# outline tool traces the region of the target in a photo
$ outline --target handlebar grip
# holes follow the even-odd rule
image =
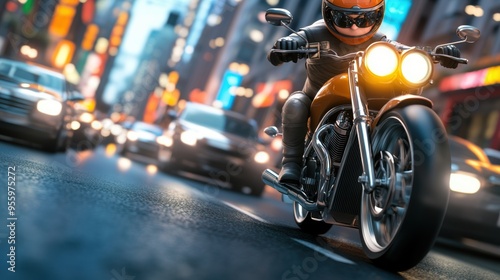
[[[455,57],[450,55],[442,54],[438,54],[434,53],[430,55],[433,55],[438,62],[439,60],[439,58],[446,58],[454,60],[458,63],[463,64],[468,64],[468,59],[457,57]]]
[[[308,49],[301,49],[293,50],[275,49],[271,49],[270,53],[274,53],[293,54],[313,54],[318,52],[318,48],[310,48]]]

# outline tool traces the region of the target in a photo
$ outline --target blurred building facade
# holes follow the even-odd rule
[[[127,32],[128,20],[133,14],[134,0],[89,0],[85,1],[73,0],[4,0],[0,2],[2,21],[0,39],[0,50],[4,56],[21,57],[21,43],[29,41],[28,55],[34,48],[44,51],[32,60],[68,71],[69,80],[79,83],[85,96],[94,100],[102,111],[111,110],[156,122],[160,119],[164,109],[176,106],[183,100],[206,103],[245,113],[263,126],[280,124],[281,106],[291,92],[301,89],[305,78],[304,61],[274,67],[265,58],[276,39],[289,34],[287,29],[273,26],[265,22],[264,13],[270,6],[289,9],[294,16],[291,28],[298,29],[321,18],[321,0],[299,0],[295,1],[275,0],[182,0],[174,3],[150,0],[151,5],[170,6],[170,13],[164,25],[151,33],[133,78],[118,80],[126,89],[106,100],[103,94],[111,70],[125,66],[114,58],[119,54],[121,37]],[[396,40],[407,45],[431,46],[459,40],[454,30],[464,24],[476,26],[482,31],[481,39],[474,44],[457,45],[470,63],[452,70],[438,67],[434,85],[423,93],[434,101],[436,110],[444,121],[450,133],[466,138],[483,147],[500,149],[500,65],[500,2],[488,0],[385,0],[392,7],[386,11],[386,17],[399,13],[398,7],[410,9],[401,26]],[[55,55],[61,48],[72,53],[57,60]],[[70,19],[63,17],[69,13]]]

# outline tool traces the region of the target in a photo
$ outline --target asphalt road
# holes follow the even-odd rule
[[[357,231],[353,229],[335,227],[324,236],[315,237],[301,233],[293,222],[291,207],[278,201],[276,193],[268,190],[262,198],[251,197],[218,188],[216,182],[200,182],[156,172],[153,167],[120,158],[102,147],[93,152],[49,154],[33,149],[0,141],[0,222],[0,273],[0,279],[141,279],[383,279],[500,279],[499,258],[459,251],[447,246],[437,245],[417,267],[401,273],[391,273],[373,266],[363,254]]]

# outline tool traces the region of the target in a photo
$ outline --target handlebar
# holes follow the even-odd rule
[[[318,48],[304,48],[302,49],[293,50],[275,49],[271,49],[270,53],[276,53],[291,54],[289,53],[296,54],[314,54],[318,52],[319,51]]]
[[[320,48],[313,47],[311,48],[304,48],[293,50],[275,49],[271,49],[270,53],[294,54],[306,54],[304,55],[314,54],[318,53],[319,49]],[[464,58],[458,58],[453,56],[442,54],[438,54],[431,52],[428,53],[437,61],[435,62],[439,62],[439,58],[446,57],[446,58],[454,60],[461,64],[468,64],[468,59]]]

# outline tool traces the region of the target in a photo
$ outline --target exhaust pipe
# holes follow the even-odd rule
[[[291,200],[296,202],[300,204],[305,210],[310,211],[317,211],[321,210],[316,202],[310,202],[304,194],[292,186],[285,184],[279,182],[277,173],[270,169],[266,169],[262,174],[262,178],[263,182],[275,189],[279,192],[283,194],[288,196]]]

